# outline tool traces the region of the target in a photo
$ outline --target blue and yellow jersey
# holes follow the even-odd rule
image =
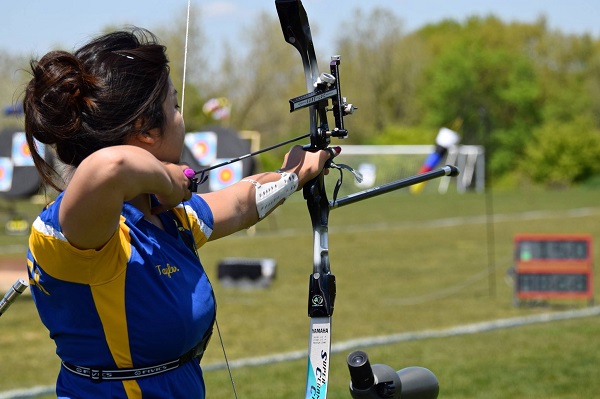
[[[177,359],[197,344],[212,324],[215,312],[215,305],[210,284],[200,261],[180,237],[176,224],[169,213],[160,214],[165,230],[160,229],[143,218],[143,214],[129,203],[124,203],[118,229],[101,250],[81,250],[71,246],[61,232],[57,214],[63,197],[61,193],[54,202],[45,208],[34,222],[29,242],[28,267],[32,294],[40,316],[55,343],[60,360],[79,366],[109,369],[146,367]],[[200,365],[193,360],[172,371],[136,380],[95,382],[62,369],[57,380],[57,397],[80,398],[204,397],[204,385]],[[213,229],[213,216],[206,202],[194,194],[191,200],[173,210],[188,234],[190,230],[198,248],[206,243]]]

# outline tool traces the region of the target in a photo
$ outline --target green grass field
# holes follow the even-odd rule
[[[333,320],[333,343],[359,338],[447,327],[498,319],[587,307],[586,301],[554,301],[543,306],[513,306],[513,287],[506,271],[513,265],[513,235],[520,233],[584,233],[600,239],[600,190],[575,189],[557,192],[532,191],[495,193],[491,197],[475,193],[438,195],[431,193],[413,196],[401,191],[332,211],[330,219],[330,257],[338,292]],[[600,391],[597,366],[600,362],[600,320],[591,317],[453,337],[421,340],[366,348],[372,363],[385,363],[397,369],[415,365],[430,368],[440,380],[440,398],[592,398]],[[301,194],[296,194],[272,217],[260,223],[253,234],[241,233],[201,248],[201,259],[213,281],[219,305],[219,323],[229,360],[307,349],[308,334],[307,299],[308,279],[312,269],[312,236],[310,222]],[[59,366],[53,344],[39,321],[30,297],[22,296],[0,320],[0,391],[53,384]],[[232,371],[240,399],[295,398],[304,396],[306,360],[297,360],[259,367],[236,368]],[[275,258],[278,273],[270,288],[257,290],[223,288],[216,279],[217,263],[226,257]],[[349,374],[345,362],[346,352],[333,356],[328,398],[348,398]],[[226,370],[205,372],[209,399],[234,397]],[[215,336],[202,363],[208,365],[224,362],[219,341]],[[0,243],[13,249],[25,244],[25,237],[0,236]],[[28,213],[33,206],[22,204]],[[597,250],[593,259],[598,264]]]

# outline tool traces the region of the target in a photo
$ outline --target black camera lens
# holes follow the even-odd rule
[[[354,389],[365,390],[371,387],[374,383],[374,375],[366,353],[362,351],[355,351],[350,354],[347,359],[347,363],[349,368],[352,385]]]
[[[355,352],[349,357],[348,364],[353,366],[354,367],[358,367],[364,364],[369,359],[361,352]]]

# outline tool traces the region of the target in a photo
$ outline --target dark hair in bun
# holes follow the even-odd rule
[[[62,51],[50,51],[39,60],[31,62],[32,78],[26,87],[24,101],[26,137],[35,163],[45,182],[60,190],[52,179],[56,172],[40,155],[36,146],[36,141],[53,146],[60,160],[65,164],[77,166],[89,155],[101,148],[123,144],[131,136],[150,129],[163,127],[164,117],[162,106],[168,85],[169,70],[165,47],[158,44],[155,36],[147,30],[134,28],[130,31],[120,31],[100,36],[73,53]]]

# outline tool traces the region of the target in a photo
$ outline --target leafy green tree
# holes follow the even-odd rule
[[[533,139],[527,146],[525,150],[525,156],[520,165],[522,171],[534,181],[552,187],[568,187],[574,183],[578,183],[600,173],[600,132],[589,117],[581,116],[567,123],[558,121],[551,121],[534,130]]]
[[[353,27],[353,34],[349,35],[345,31],[338,39],[338,46],[341,57],[341,78],[343,86],[343,95],[359,108],[356,116],[348,119],[348,125],[352,135],[353,142],[371,143],[383,134],[388,125],[413,125],[418,122],[417,104],[414,100],[418,81],[427,62],[423,49],[423,45],[418,37],[404,35],[402,22],[389,9],[378,8],[367,14],[356,10],[348,25]]]
[[[558,32],[545,31],[545,33],[529,40],[528,55],[535,65],[536,70],[542,89],[542,105],[541,110],[542,116],[545,121],[553,120],[567,122],[583,115],[594,116],[592,104],[594,93],[590,83],[597,80],[593,73],[594,47],[593,40],[588,36],[565,35]],[[596,121],[600,120],[596,115]]]
[[[274,15],[262,13],[251,27],[244,28],[240,40],[245,43],[246,51],[228,46],[224,50],[225,55],[219,68],[220,73],[214,77],[214,93],[229,99],[232,109],[230,125],[239,130],[253,130],[261,133],[263,144],[270,144],[308,132],[308,122],[307,113],[300,111],[290,115],[288,99],[306,93],[304,74],[299,54],[296,49],[285,42],[279,22]]]
[[[491,160],[491,171],[495,174],[507,173],[515,168],[534,127],[540,122],[539,107],[540,89],[534,66],[531,60],[515,48],[514,43],[507,41],[512,37],[506,32],[512,29],[493,17],[484,19],[472,18],[459,31],[455,24],[442,24],[434,35],[431,28],[425,33],[436,45],[435,49],[439,53],[429,66],[418,95],[424,107],[424,124],[432,126],[445,126],[456,118],[462,119],[462,142],[466,144],[484,144]],[[445,46],[438,45],[442,40],[441,35],[448,40]]]
[[[585,78],[585,91],[589,93],[590,101],[590,113],[594,116],[595,124],[600,127],[600,123],[598,120],[600,117],[600,40],[595,40],[592,44],[592,53],[588,63],[588,72]]]

